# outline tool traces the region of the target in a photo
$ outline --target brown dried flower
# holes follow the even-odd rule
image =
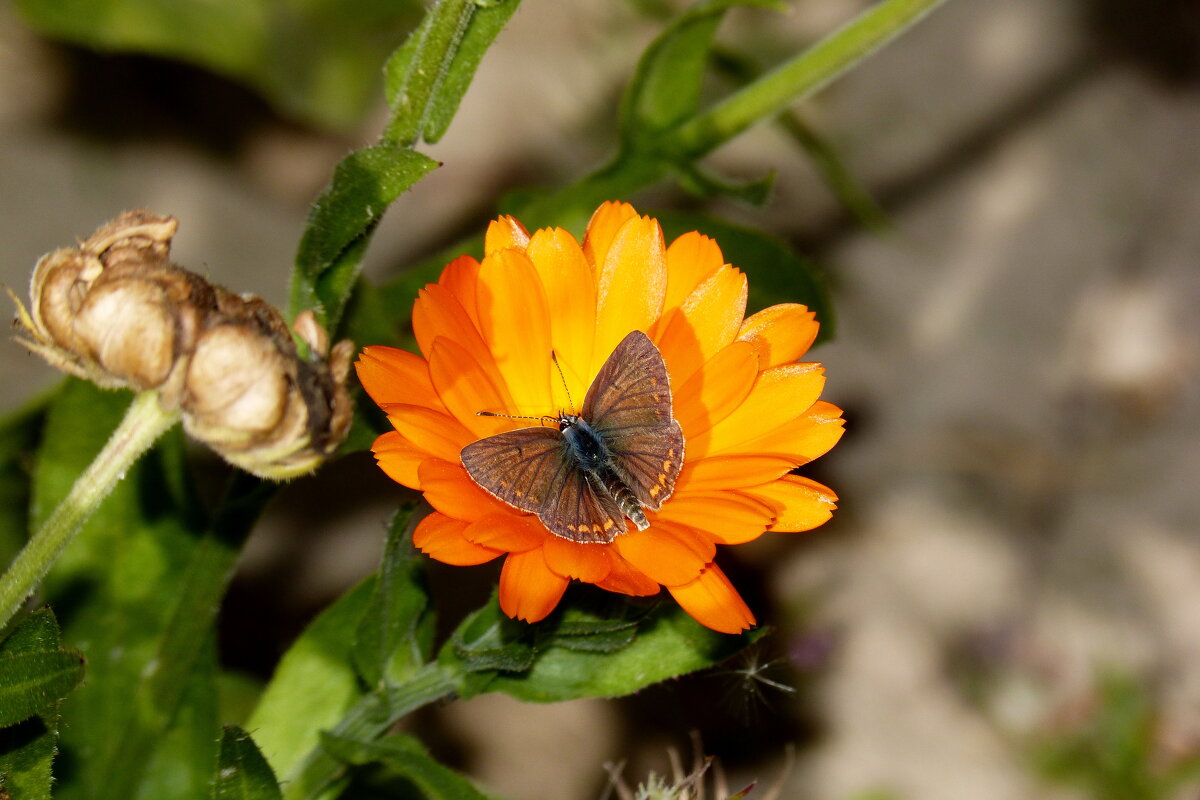
[[[351,422],[351,407],[345,384],[353,348],[350,341],[339,342],[330,352],[327,334],[309,311],[298,316],[294,330],[312,351],[308,359],[300,357],[295,341],[278,311],[255,296],[237,296],[169,262],[169,249],[178,221],[144,211],[125,212],[74,248],[60,249],[42,257],[34,271],[28,312],[17,297],[19,341],[57,367],[108,388],[128,387],[138,391],[157,390],[164,409],[179,409],[186,430],[235,465],[261,477],[280,480],[311,472],[343,441]]]

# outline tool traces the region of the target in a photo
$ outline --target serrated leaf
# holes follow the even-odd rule
[[[732,636],[711,631],[698,623],[676,606],[663,603],[639,623],[635,640],[614,652],[590,652],[584,649],[551,646],[539,651],[530,669],[520,673],[499,673],[487,684],[486,691],[506,693],[518,699],[531,702],[551,702],[588,697],[615,697],[627,695],[658,682],[717,664],[751,644],[761,633]]]
[[[363,245],[389,205],[401,194],[437,166],[437,162],[407,147],[385,143],[355,151],[344,158],[335,169],[333,180],[314,203],[297,253],[292,290],[292,312],[313,308],[327,328],[335,328],[349,293],[356,281],[360,270]]]
[[[50,709],[80,683],[84,674],[84,665],[80,654],[63,648],[57,623],[50,609],[44,608],[33,613],[0,644],[0,727],[11,726]]]
[[[528,627],[507,617],[500,609],[497,597],[493,595],[489,602],[463,619],[439,655],[439,663],[465,673],[485,673],[480,677],[485,684],[494,672],[522,672],[532,666],[535,654],[533,647],[526,639],[529,632]],[[469,688],[463,696],[471,696]]]
[[[355,632],[372,596],[376,579],[372,576],[351,589],[314,619],[282,658],[257,707],[245,726],[255,733],[256,740],[268,759],[276,775],[285,781],[290,778],[306,754],[318,744],[320,730],[334,727],[344,714],[363,693],[352,665],[352,651]]]
[[[225,727],[220,741],[217,768],[213,781],[212,800],[278,800],[282,796],[274,773],[249,734],[236,726]]]
[[[410,781],[419,788],[428,800],[489,800],[489,796],[478,789],[466,778],[436,761],[414,737],[404,734],[390,736],[378,742],[366,742],[324,733],[322,737],[322,746],[339,760],[358,766],[378,762],[390,771]]]
[[[370,603],[359,624],[354,643],[354,660],[359,673],[369,687],[381,687],[402,682],[426,662],[431,654],[434,618],[428,607],[428,595],[425,584],[424,562],[413,548],[409,528],[412,507],[397,512],[390,525],[388,539]]]
[[[783,240],[766,233],[702,215],[686,212],[664,211],[655,214],[662,225],[668,241],[685,232],[696,230],[715,239],[721,248],[725,261],[745,271],[749,278],[749,311],[753,312],[774,304],[790,302],[804,304],[814,313],[821,326],[817,342],[832,340],[835,332],[835,320],[831,297],[823,275],[809,262],[797,255]]]
[[[780,9],[785,6],[774,0],[715,0],[694,5],[674,19],[645,50],[622,100],[620,123],[623,140],[628,143],[668,130],[696,113],[699,107],[702,83],[715,32],[726,12],[736,6],[756,6]]]

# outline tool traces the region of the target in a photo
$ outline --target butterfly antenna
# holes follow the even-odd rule
[[[552,351],[551,356],[559,374],[570,406],[571,414],[577,414],[571,397],[565,375],[554,351]]]
[[[475,415],[480,416],[498,417],[514,419],[525,419],[538,421],[543,424],[548,421],[551,422],[558,422],[557,418],[545,415],[537,416],[512,415],[486,411],[478,411]]]

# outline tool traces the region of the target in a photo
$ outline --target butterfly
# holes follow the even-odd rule
[[[684,437],[679,423],[673,418],[669,377],[661,353],[645,333],[633,331],[618,344],[592,381],[579,416],[563,412],[546,418],[558,427],[528,427],[487,437],[463,448],[459,457],[471,478],[489,493],[517,509],[534,513],[551,533],[578,543],[609,543],[627,530],[626,516],[642,531],[650,526],[643,509],[658,510],[672,492],[684,458]]]

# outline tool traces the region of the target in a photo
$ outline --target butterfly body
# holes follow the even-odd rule
[[[650,526],[644,509],[657,510],[671,494],[683,460],[684,439],[678,422],[672,418],[669,379],[661,354],[645,334],[635,330],[618,345],[593,380],[580,415],[561,413],[552,419],[558,428],[532,427],[506,432],[474,442],[461,450],[462,463],[477,484],[507,504],[536,514],[550,532],[579,543],[608,543],[627,530],[626,517],[641,531]]]

